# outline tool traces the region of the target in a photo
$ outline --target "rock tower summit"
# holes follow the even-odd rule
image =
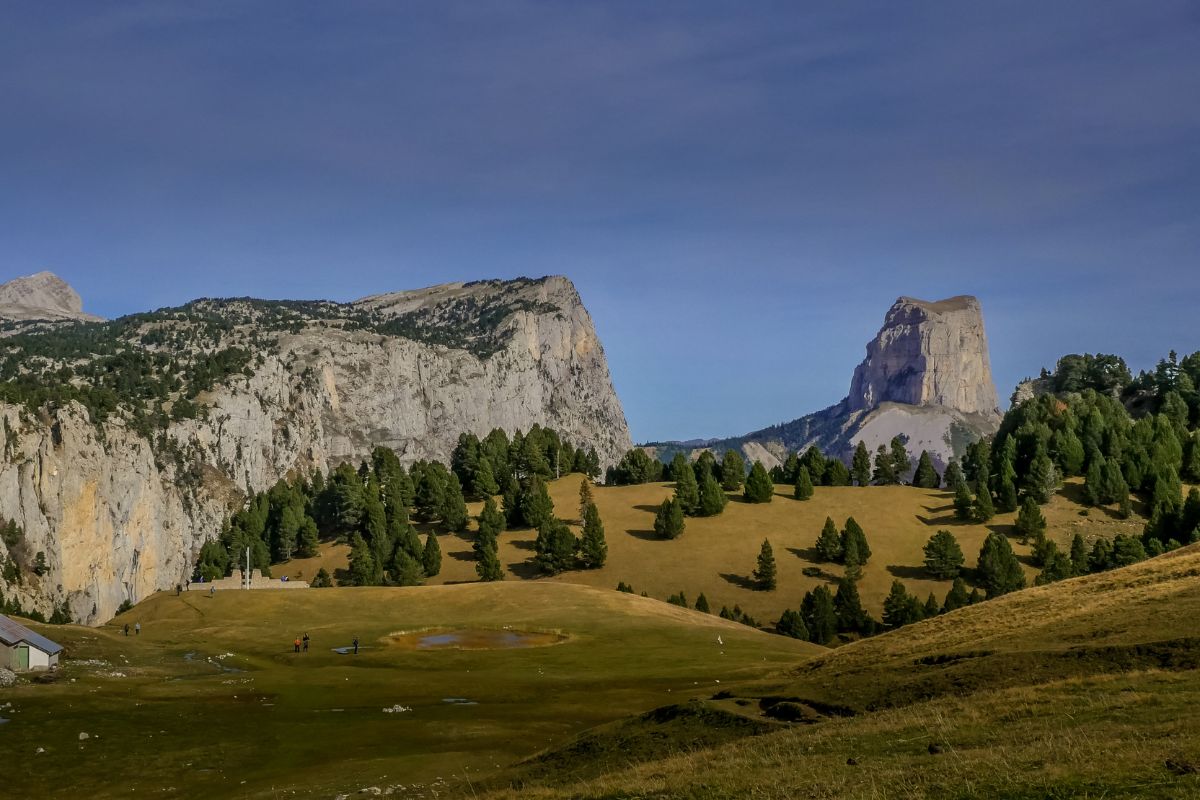
[[[867,346],[867,357],[855,370],[847,403],[850,411],[869,410],[888,402],[917,406],[941,406],[967,414],[998,415],[999,402],[992,375],[981,307],[976,297],[963,295],[932,302],[901,296],[887,313],[883,327]]]

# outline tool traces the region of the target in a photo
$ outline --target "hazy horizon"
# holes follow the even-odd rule
[[[1194,308],[1200,286],[1200,10],[1189,2],[964,3],[901,7],[881,1],[809,9],[774,1],[749,7],[712,2],[569,4],[522,2],[390,5],[265,2],[73,4],[11,8],[0,33],[0,175],[0,280],[49,269],[77,287],[90,311],[109,317],[215,296],[349,299],[444,282],[564,273],[575,282],[595,320],[635,440],[734,436],[822,409],[845,396],[852,372],[895,297],[974,294],[982,301],[998,395],[1005,404],[1016,382],[1070,352],[1113,352],[1143,370],[1171,350],[1200,351]]]

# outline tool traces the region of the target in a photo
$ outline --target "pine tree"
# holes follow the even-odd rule
[[[738,491],[742,486],[745,475],[745,461],[737,451],[730,449],[724,455],[721,466],[721,475],[722,487],[727,491]]]
[[[491,539],[479,549],[476,565],[476,572],[481,581],[492,582],[505,579],[502,565],[499,559],[495,539]]]
[[[672,539],[676,538],[684,532],[685,524],[683,512],[681,507],[677,500],[672,498],[663,501],[656,514],[654,529],[659,538]]]
[[[700,500],[699,489],[695,474],[690,465],[681,455],[677,455],[672,467],[672,476],[675,482],[675,497],[679,503],[685,515],[694,516],[698,509]]]
[[[923,614],[924,618],[931,618],[937,616],[940,612],[939,604],[931,591],[924,605]]]
[[[989,534],[980,552],[977,568],[978,581],[987,593],[988,598],[996,597],[1025,587],[1026,583],[1023,571],[1007,540],[1003,535],[994,532]]]
[[[974,502],[967,484],[964,479],[956,484],[954,501],[955,513],[956,518],[960,521],[972,521],[974,512]]]
[[[995,510],[990,491],[981,481],[979,493],[976,496],[972,505],[972,518],[974,522],[981,524],[988,522],[995,516]]]
[[[1069,556],[1055,549],[1045,558],[1042,572],[1035,579],[1035,585],[1045,585],[1072,577],[1075,572]]]
[[[701,593],[696,600],[694,608],[698,611],[706,614],[711,613],[710,606],[705,594]]]
[[[957,577],[964,562],[964,556],[962,550],[953,534],[946,530],[939,530],[931,537],[924,547],[925,557],[924,561],[926,569],[932,577],[938,580],[952,579]]]
[[[310,517],[304,516],[297,538],[297,555],[302,558],[309,558],[317,555],[319,548],[319,532],[315,521]]]
[[[1045,533],[1047,525],[1045,518],[1033,497],[1027,496],[1021,506],[1015,524],[1016,531],[1020,537],[1021,544],[1025,544],[1032,539],[1036,540]]]
[[[844,566],[844,578],[852,582],[856,582],[861,579],[863,559],[860,552],[858,539],[854,537],[843,537],[843,547],[842,562]]]
[[[855,540],[859,557],[860,555],[862,565],[866,565],[868,562],[872,553],[863,530],[853,517],[849,517],[846,521],[841,537],[842,548],[844,554],[846,547],[847,541],[851,539]]]
[[[1105,478],[1104,473],[1105,462],[1102,455],[1096,453],[1087,469],[1083,491],[1083,497],[1086,505],[1095,507],[1103,504],[1102,498],[1106,493],[1104,489]]]
[[[1053,463],[1043,449],[1039,451],[1032,462],[1024,484],[1024,489],[1027,495],[1031,496],[1040,504],[1046,504],[1053,495],[1059,483],[1058,473]]]
[[[325,567],[321,567],[310,584],[311,588],[331,588],[333,585],[332,577]]]
[[[874,461],[874,470],[872,476],[874,483],[878,485],[891,485],[900,482],[896,473],[896,463],[892,454],[885,445],[880,444],[877,449]]]
[[[944,477],[944,482],[947,488],[957,492],[958,488],[966,483],[965,477],[959,464],[957,461],[951,461],[948,465]]]
[[[431,532],[427,537],[423,551],[422,558],[422,564],[426,577],[433,577],[439,574],[441,569],[441,551],[436,536]]]
[[[351,538],[351,552],[349,562],[349,569],[354,585],[363,586],[377,585],[380,580],[379,569],[372,550],[364,538],[358,533],[354,533]]]
[[[890,450],[893,463],[893,469],[896,483],[901,483],[905,477],[912,468],[911,460],[905,444],[904,438],[900,436],[895,436],[891,441],[890,446]]]
[[[840,562],[843,554],[842,540],[835,523],[828,516],[815,545],[815,549],[820,559],[825,562]]]
[[[506,528],[506,521],[504,515],[498,508],[494,500],[490,496],[485,499],[482,510],[478,518],[479,530],[481,534],[485,533],[496,539]]]
[[[759,461],[755,461],[745,483],[744,496],[749,503],[771,503],[774,493],[774,486],[766,470]]]
[[[841,579],[834,597],[834,605],[838,621],[838,631],[846,633],[857,633],[868,635],[875,624],[862,606],[861,599],[856,583],[851,580]]]
[[[499,483],[496,479],[490,458],[480,458],[478,470],[475,474],[473,485],[474,493],[478,496],[491,497],[500,493]]]
[[[524,525],[524,519],[521,507],[522,494],[520,485],[516,477],[510,477],[505,486],[504,493],[502,498],[503,510],[508,527],[518,527]]]
[[[728,502],[728,498],[719,482],[711,472],[706,472],[700,482],[699,491],[699,498],[698,515],[706,517],[720,515]]]
[[[544,574],[554,575],[570,569],[574,566],[575,556],[579,546],[579,542],[565,523],[552,517],[540,526],[535,545],[535,563]]]
[[[424,570],[420,561],[411,555],[403,548],[398,547],[393,557],[390,573],[392,583],[399,586],[413,586],[420,585],[424,579]]]
[[[860,440],[857,445],[852,459],[851,474],[855,483],[859,486],[866,486],[870,484],[872,476],[871,459],[869,452],[864,442]]]
[[[1072,540],[1070,554],[1070,558],[1072,565],[1072,573],[1075,575],[1083,575],[1088,573],[1088,554],[1084,540],[1081,534],[1076,533]]]
[[[830,459],[826,470],[821,482],[825,485],[830,486],[851,486],[851,477],[849,471],[843,462],[838,459]]]
[[[548,521],[554,518],[554,506],[544,482],[540,476],[534,474],[522,493],[521,502],[521,511],[523,519],[526,525],[532,528],[540,528]]]
[[[941,479],[933,465],[931,457],[927,451],[922,451],[919,457],[917,466],[913,481],[913,485],[920,488],[931,489],[937,489],[940,485]]]
[[[941,611],[944,613],[958,609],[970,604],[970,600],[966,588],[965,582],[960,578],[955,578],[951,588],[948,593],[943,603]]]
[[[768,540],[764,539],[760,549],[760,553],[757,560],[757,567],[752,574],[760,590],[775,590],[777,583],[777,568],[772,548]]]
[[[803,616],[798,612],[789,610],[785,610],[781,616],[779,621],[776,625],[776,632],[782,635],[805,641],[809,640],[810,634],[805,624]]]
[[[809,500],[813,495],[813,489],[812,480],[808,475],[808,467],[801,466],[797,471],[795,498],[798,500]]]
[[[801,613],[804,624],[809,633],[809,640],[817,644],[826,645],[837,636],[838,620],[835,607],[831,593],[825,586],[820,586],[806,594],[802,602]]]
[[[585,476],[581,479],[579,491],[579,506],[580,514],[579,519],[583,521],[587,507],[594,503],[592,487],[592,481]]]
[[[905,587],[899,580],[894,580],[890,591],[883,604],[883,623],[889,627],[896,628],[920,621],[924,615],[923,606],[917,598],[909,594]]]
[[[607,558],[608,549],[606,544],[604,528],[596,505],[592,503],[586,507],[584,514],[584,523],[580,547],[582,564],[587,568],[598,568],[604,566]]]
[[[440,516],[446,530],[453,532],[459,532],[466,529],[469,519],[462,488],[458,476],[451,474],[443,492]]]

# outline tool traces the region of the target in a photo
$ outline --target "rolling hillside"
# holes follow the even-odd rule
[[[1016,514],[999,514],[987,525],[962,524],[954,519],[951,493],[903,486],[871,487],[817,487],[813,499],[803,502],[791,498],[791,487],[778,487],[773,503],[756,505],[733,499],[718,518],[688,518],[685,533],[676,540],[659,540],[653,533],[654,512],[662,500],[672,495],[672,483],[595,488],[594,496],[606,528],[609,556],[606,567],[592,571],[571,571],[548,580],[613,589],[621,580],[661,600],[682,590],[691,603],[703,591],[714,611],[737,604],[761,622],[773,622],[785,608],[797,608],[804,593],[822,583],[832,585],[841,574],[841,566],[816,562],[812,547],[828,515],[841,527],[851,515],[863,526],[873,552],[859,587],[865,605],[877,618],[892,581],[898,578],[922,598],[932,591],[941,602],[951,583],[929,579],[923,568],[923,546],[936,530],[949,529],[960,542],[968,568],[973,566],[989,530],[1010,530]],[[1072,537],[1079,532],[1090,545],[1093,538],[1141,532],[1144,519],[1120,520],[1104,509],[1091,509],[1082,517],[1078,482],[1069,482],[1044,509],[1051,539],[1068,548]],[[476,581],[472,533],[439,535],[443,559],[442,571],[430,584]],[[511,579],[538,577],[531,562],[536,531],[515,529],[500,536],[500,558]],[[755,590],[748,583],[763,538],[772,542],[779,570],[779,589],[768,592]],[[568,476],[548,486],[558,514],[573,521],[578,515],[579,476]],[[319,566],[345,568],[348,550],[336,546],[322,559],[277,566],[274,573],[310,578]],[[1030,548],[1012,540],[1017,555],[1028,556]],[[1025,567],[1030,585],[1038,571],[1027,563]],[[806,567],[822,570],[816,578],[804,575]],[[479,504],[471,505],[471,514],[478,513]]]
[[[1200,796],[1200,725],[1189,711],[1200,699],[1200,643],[1194,622],[1200,610],[1200,547],[1193,546],[1131,567],[1024,591],[843,647],[798,666],[785,681],[770,681],[741,696],[736,690],[706,704],[714,708],[740,709],[750,718],[785,713],[808,722],[785,731],[674,755],[605,776],[555,782],[531,770],[519,797],[890,798],[987,798],[1104,797],[1189,798]],[[502,790],[494,798],[519,796]]]

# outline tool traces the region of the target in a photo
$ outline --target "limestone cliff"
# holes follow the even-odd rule
[[[102,334],[180,373],[139,392],[152,395],[159,386],[181,384],[185,387],[137,412],[127,405],[102,416],[105,397],[87,393],[103,379],[76,364],[74,382],[80,399],[39,405],[0,404],[0,518],[15,520],[26,532],[14,555],[27,565],[42,551],[49,569],[40,579],[26,569],[23,583],[3,590],[44,611],[65,600],[75,618],[93,624],[110,618],[120,603],[172,586],[189,572],[202,542],[215,535],[228,508],[242,500],[244,489],[264,490],[290,471],[363,459],[377,444],[394,448],[407,463],[420,458],[447,459],[459,433],[470,430],[482,436],[494,427],[527,430],[535,423],[556,428],[573,442],[596,447],[603,465],[616,460],[632,443],[592,321],[569,279],[552,277],[539,280],[489,281],[371,297],[353,304],[210,301],[84,328],[94,338]],[[230,364],[220,378],[189,399],[187,388],[213,375],[213,363]],[[29,350],[48,332],[6,340]]]
[[[867,346],[867,356],[854,372],[848,396],[836,405],[793,421],[736,438],[692,443],[658,443],[651,446],[658,457],[667,460],[677,451],[740,449],[749,460],[759,460],[769,467],[780,464],[787,455],[816,444],[827,454],[848,459],[857,443],[862,440],[872,452],[898,435],[905,437],[913,457],[927,449],[939,468],[964,452],[966,445],[997,429],[1001,418],[991,369],[981,307],[975,297],[960,296],[933,302],[901,296],[889,310],[881,329]]]

